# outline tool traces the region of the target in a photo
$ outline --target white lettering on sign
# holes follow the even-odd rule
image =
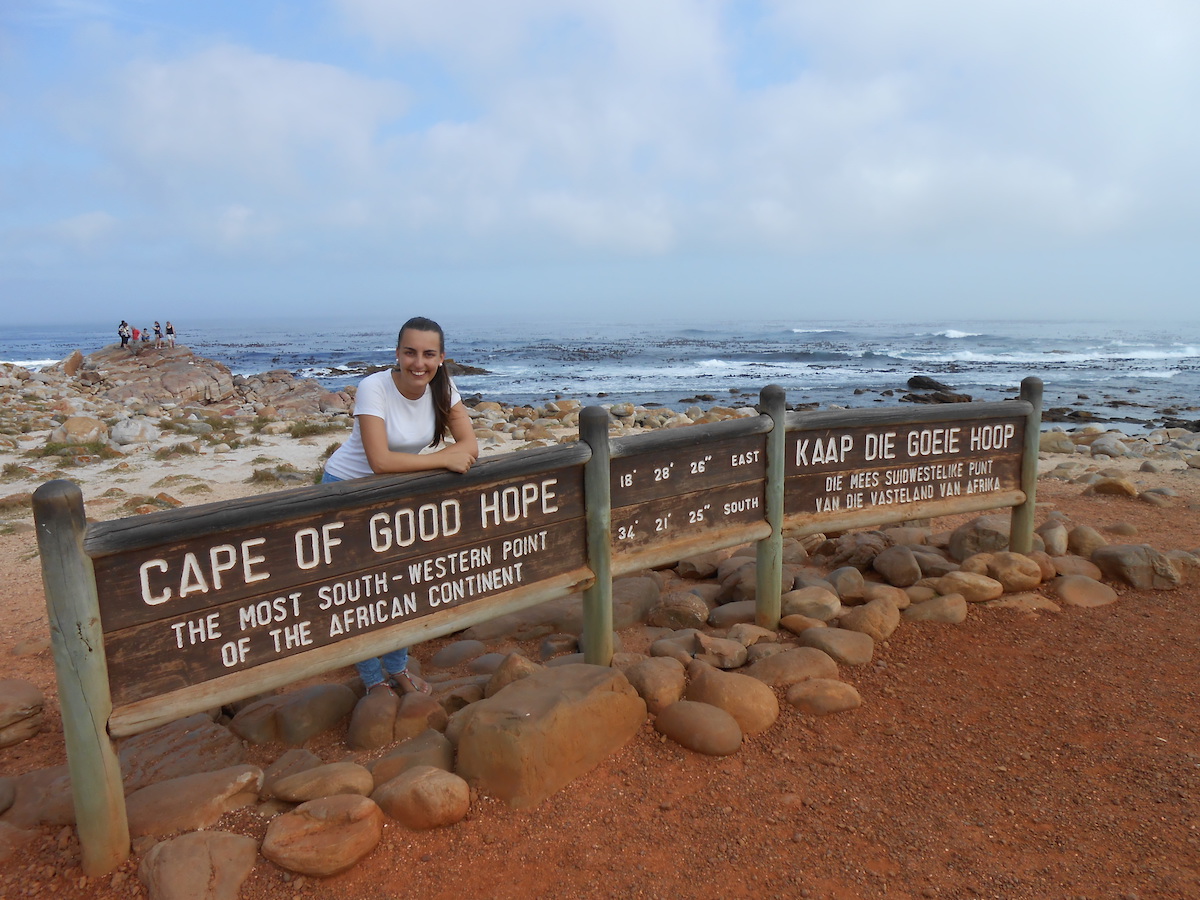
[[[343,543],[340,539],[331,536],[334,530],[344,527],[341,521],[322,525],[320,530],[310,527],[299,530],[295,536],[295,544],[297,565],[302,570],[314,568],[320,564],[330,565],[332,561],[332,548]]]
[[[404,508],[393,513],[375,513],[368,522],[369,535],[372,548],[377,553],[385,552],[394,547],[410,547],[418,541],[427,542],[440,537],[453,536],[461,530],[462,524],[460,503],[456,500],[446,500],[438,504],[432,503],[424,504],[416,509]]]
[[[934,487],[931,483],[909,487],[899,487],[870,492],[872,505],[884,505],[910,503],[934,498]]]
[[[502,545],[502,559],[519,558],[537,552],[545,550],[547,546],[546,541],[548,531],[544,529],[542,531],[532,534],[505,540]]]
[[[1010,423],[993,425],[975,426],[971,428],[970,447],[971,451],[988,450],[999,450],[1006,449],[1015,434],[1015,426]]]
[[[854,444],[853,437],[848,434],[844,434],[839,437],[831,436],[826,439],[814,439],[808,438],[798,439],[796,447],[796,464],[805,466],[822,464],[830,462],[844,462],[847,456],[853,449]]]
[[[966,494],[985,493],[1000,489],[1001,485],[1000,479],[995,477],[985,477],[981,478],[974,478],[967,481],[966,486]]]
[[[293,592],[285,597],[281,596],[270,600],[262,600],[239,609],[239,622],[240,630],[244,631],[248,629],[274,623],[282,622],[290,618],[299,616],[299,602],[302,592]]]
[[[273,639],[274,648],[276,653],[292,650],[313,644],[313,639],[311,633],[311,622],[304,621],[278,629],[271,630],[268,635]]]
[[[147,560],[139,566],[139,576],[141,600],[148,605],[159,605],[177,596],[182,598],[194,592],[208,593],[210,589],[218,590],[224,585],[222,574],[234,570],[240,557],[242,580],[249,584],[269,579],[270,574],[259,567],[267,560],[254,551],[266,542],[266,538],[255,538],[243,541],[238,546],[223,544],[211,548],[205,563],[201,562],[202,555],[192,552],[185,553],[177,574],[172,574],[170,564],[163,558]],[[166,578],[158,577],[154,573],[161,573]]]
[[[865,436],[864,443],[865,457],[867,461],[873,461],[879,459],[895,459],[895,432],[887,432],[885,433],[869,433]]]
[[[417,598],[415,593],[407,593],[399,597],[394,596],[389,599],[380,599],[350,607],[335,613],[331,616],[329,624],[329,637],[336,637],[344,635],[356,630],[368,629],[417,612]]]
[[[726,516],[760,508],[760,499],[757,497],[749,497],[724,503],[723,508],[723,514]]]
[[[201,618],[188,620],[171,624],[171,628],[176,634],[177,647],[181,649],[186,646],[192,646],[212,640],[219,639],[222,635],[220,628],[220,613],[212,613]]]
[[[324,610],[337,606],[356,603],[365,597],[376,596],[385,593],[389,590],[389,581],[386,572],[378,572],[321,586],[316,592],[320,600],[318,608]]]
[[[962,430],[959,426],[944,428],[927,428],[909,432],[907,440],[907,452],[910,457],[948,455],[960,452],[959,437]]]
[[[427,597],[430,606],[449,605],[460,600],[466,599],[487,591],[498,590],[521,582],[523,562],[516,562],[506,566],[498,567],[485,571],[468,575],[460,579],[430,585],[427,589]]]
[[[528,517],[533,510],[547,515],[559,511],[555,501],[556,495],[553,489],[557,484],[557,479],[547,479],[538,483],[528,482],[519,486],[511,486],[480,495],[480,509],[482,525],[485,529],[491,526],[515,522]]]
[[[491,565],[492,559],[492,547],[482,546],[408,564],[409,582],[414,585],[439,578],[443,578]]]
[[[878,487],[880,475],[878,471],[868,471],[850,473],[849,484],[849,489],[858,489],[874,487]]]
[[[743,453],[731,453],[731,466],[735,467],[753,464],[759,462],[761,455],[761,451],[756,450]]]
[[[226,668],[245,663],[248,657],[250,646],[250,639],[246,636],[225,644],[221,647],[221,662]]]

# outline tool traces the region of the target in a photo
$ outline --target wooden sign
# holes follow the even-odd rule
[[[1020,490],[1025,420],[1019,417],[904,424],[887,424],[788,432],[785,443],[785,515],[818,518],[823,515],[838,516],[858,509],[910,506]]]
[[[696,445],[689,443],[671,447],[657,447],[615,459],[611,462],[612,531],[614,551],[641,551],[650,546],[687,540],[705,531],[764,521],[765,435],[747,434]]]
[[[272,523],[100,557],[94,563],[114,704],[119,706],[352,637],[527,586],[582,567],[586,560],[581,467],[574,466],[447,490],[395,497],[388,501]]]

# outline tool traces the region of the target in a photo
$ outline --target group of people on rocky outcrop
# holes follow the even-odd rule
[[[128,348],[132,341],[134,352],[139,344],[145,344],[150,342],[151,336],[150,328],[140,329],[136,327],[131,327],[127,321],[121,320],[117,331],[122,348]],[[167,346],[171,348],[175,346],[176,333],[172,322],[168,320],[164,329],[159,321],[155,321],[153,331],[155,349],[162,349],[165,340]]]

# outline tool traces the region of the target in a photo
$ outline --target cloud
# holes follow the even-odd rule
[[[404,110],[407,101],[401,86],[367,78],[328,64],[285,59],[236,46],[218,45],[177,60],[134,60],[118,70],[94,114],[80,105],[72,110],[94,136],[132,169],[171,185],[198,177],[213,177],[218,182],[248,182],[294,192],[303,191],[314,172],[335,183],[377,166],[379,130]]]
[[[768,260],[755,269],[789,279],[812,259],[933,258],[944,252],[1029,254],[1196,236],[1200,191],[1191,175],[1200,123],[1200,6],[1185,0],[1068,0],[1049,6],[1028,0],[809,2],[805,0],[663,0],[649,4],[596,0],[469,0],[444,5],[414,0],[332,0],[332,20],[310,10],[328,34],[291,18],[286,29],[248,13],[219,34],[193,19],[152,29],[128,14],[152,10],[145,3],[61,4],[55,10],[104,20],[71,30],[71,65],[5,69],[8,84],[52,72],[32,89],[7,87],[0,158],[16,259],[24,221],[79,221],[76,232],[42,228],[31,240],[61,242],[61,259],[83,249],[132,260],[155,255],[200,266],[230,260],[272,271],[288,263],[345,272],[484,267],[603,266],[622,259],[671,283],[670,269],[703,260]],[[108,210],[87,242],[89,210]],[[53,116],[60,144],[43,146]],[[38,107],[39,128],[19,120]]]

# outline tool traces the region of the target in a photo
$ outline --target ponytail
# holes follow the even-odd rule
[[[451,401],[451,381],[444,362],[438,369],[430,383],[435,419],[434,436],[428,447],[435,448],[449,433],[449,428]]]

